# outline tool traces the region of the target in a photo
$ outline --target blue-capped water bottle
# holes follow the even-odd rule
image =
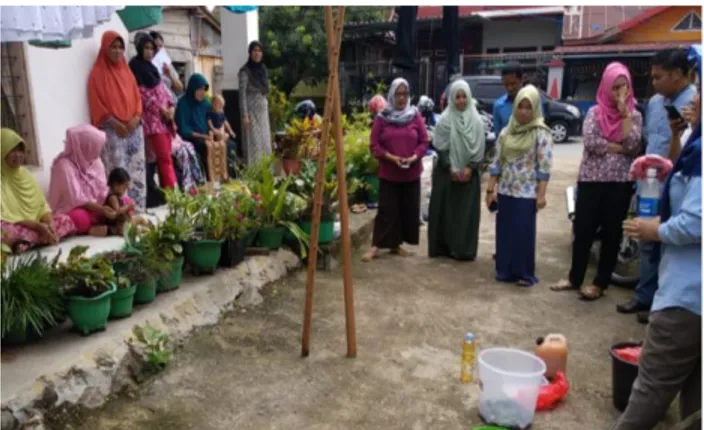
[[[661,192],[661,184],[657,177],[657,170],[654,168],[648,168],[646,179],[639,181],[638,194],[638,217],[651,218],[659,216],[659,203]]]

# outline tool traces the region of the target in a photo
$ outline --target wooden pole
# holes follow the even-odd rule
[[[339,86],[329,84],[338,81],[337,72],[339,61],[339,54],[344,18],[344,7],[338,7],[338,18],[334,25],[334,38],[328,40],[329,51],[330,55],[328,63],[329,69],[328,84],[326,92],[326,99],[322,129],[321,147],[319,152],[314,197],[307,276],[303,323],[302,346],[302,356],[306,358],[309,354],[310,335],[315,274],[317,266],[317,258],[320,222],[322,207],[322,198],[327,150],[330,139],[330,126],[335,104],[334,99],[340,95],[335,93]],[[325,6],[325,18],[328,35],[332,33],[333,20],[332,7]]]
[[[334,97],[333,120],[335,127],[336,158],[338,187],[338,200],[341,225],[341,231],[343,259],[343,276],[347,342],[347,358],[356,358],[356,337],[354,303],[354,296],[352,274],[351,239],[349,225],[349,212],[344,155],[344,146],[341,116],[341,99],[338,79],[328,83],[335,86],[333,90]],[[338,7],[338,21],[342,19],[343,7]],[[333,41],[332,29],[328,25],[328,39]],[[340,54],[332,52],[332,56]]]

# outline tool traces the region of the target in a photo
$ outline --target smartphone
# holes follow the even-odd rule
[[[494,213],[498,211],[498,203],[497,201],[493,201],[489,206],[489,208],[488,208],[491,213]]]
[[[672,120],[683,119],[682,115],[676,107],[672,105],[666,105],[665,108],[667,112],[668,116],[669,119]]]

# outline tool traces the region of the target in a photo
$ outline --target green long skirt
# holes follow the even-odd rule
[[[432,188],[429,211],[428,232],[428,251],[429,257],[450,257],[457,260],[474,260],[477,256],[481,206],[480,171],[473,171],[471,181],[464,183],[452,181],[447,161],[447,155],[440,153],[438,163],[432,174]]]

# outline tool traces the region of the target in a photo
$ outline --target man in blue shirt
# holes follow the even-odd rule
[[[662,218],[627,220],[624,224],[624,233],[639,239],[661,242],[662,256],[659,266],[659,287],[654,297],[650,319],[638,366],[638,375],[633,385],[627,408],[617,423],[614,430],[652,430],[666,414],[672,401],[680,394],[680,414],[683,421],[701,409],[701,397],[702,321],[701,317],[702,283],[702,254],[701,121],[700,95],[696,95],[687,117],[694,131],[686,143],[665,186],[660,214]],[[701,416],[689,424],[685,430],[701,429]]]
[[[685,107],[689,106],[696,93],[696,89],[690,82],[689,76],[690,66],[687,53],[684,49],[667,49],[656,54],[651,63],[651,76],[653,86],[657,94],[651,98],[646,109],[644,133],[647,143],[646,154],[656,154],[667,158],[672,134],[667,113],[665,106],[672,105],[681,112]],[[635,297],[628,302],[617,306],[617,311],[621,313],[639,313],[638,320],[643,323],[647,323],[649,311],[656,291],[658,287],[658,267],[660,260],[659,248],[657,244],[649,241],[641,241],[640,248],[640,279],[635,291]]]
[[[513,108],[513,101],[518,92],[522,88],[523,72],[521,65],[516,62],[510,62],[503,68],[501,73],[502,77],[502,81],[507,93],[495,101],[492,112],[494,132],[497,139],[503,128],[507,126],[511,116]]]

